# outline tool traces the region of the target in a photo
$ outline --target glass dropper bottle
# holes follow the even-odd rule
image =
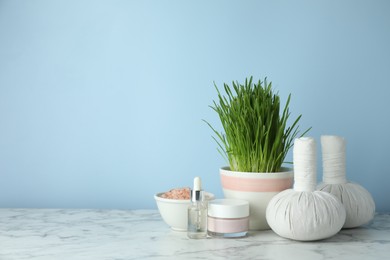
[[[207,238],[207,204],[204,198],[204,192],[201,188],[201,181],[200,177],[194,177],[194,183],[193,188],[191,192],[191,204],[188,209],[188,227],[187,234],[189,238],[194,239]]]

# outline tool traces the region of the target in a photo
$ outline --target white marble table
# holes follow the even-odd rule
[[[215,239],[191,240],[187,238],[185,232],[174,232],[167,227],[156,210],[84,210],[56,209],[0,209],[0,260],[17,259],[48,259],[52,260],[63,259],[116,259],[238,259],[297,259],[301,260],[330,259],[390,259],[390,214],[377,214],[372,224],[356,229],[342,230],[339,234],[329,239],[317,242],[300,242],[288,240],[280,237],[271,231],[251,232],[248,237],[240,239]]]

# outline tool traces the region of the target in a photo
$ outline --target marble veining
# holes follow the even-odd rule
[[[157,210],[113,210],[65,209],[0,209],[0,260],[17,259],[105,259],[109,260],[152,259],[284,259],[314,260],[319,259],[388,259],[390,255],[390,214],[377,214],[371,223],[362,227],[354,229],[344,229],[335,236],[326,240],[314,242],[298,242],[279,237],[272,231],[250,232],[248,237],[237,239],[211,239],[194,240],[188,239],[185,232],[177,232],[170,230],[162,220]]]

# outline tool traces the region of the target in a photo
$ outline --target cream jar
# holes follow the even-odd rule
[[[247,234],[249,227],[249,204],[246,200],[228,199],[216,199],[218,200],[209,201],[208,206],[208,212],[207,231],[208,235],[213,237],[232,238],[243,237]]]

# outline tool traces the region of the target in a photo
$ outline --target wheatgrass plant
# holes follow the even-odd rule
[[[280,113],[280,96],[272,91],[272,82],[268,83],[266,77],[263,82],[259,80],[257,84],[252,82],[253,77],[249,77],[243,85],[237,82],[232,82],[232,87],[224,83],[225,95],[221,93],[217,86],[214,84],[218,94],[218,102],[213,101],[214,106],[209,106],[218,114],[225,133],[219,132],[206,121],[216,135],[214,139],[219,146],[218,150],[229,162],[231,171],[250,172],[278,172],[280,169],[289,150],[293,145],[293,141],[299,132],[298,122],[302,116],[300,114],[291,125],[287,126],[288,120],[290,115],[289,106],[291,94],[288,97],[282,113]],[[301,136],[307,133],[310,129],[309,127]]]

